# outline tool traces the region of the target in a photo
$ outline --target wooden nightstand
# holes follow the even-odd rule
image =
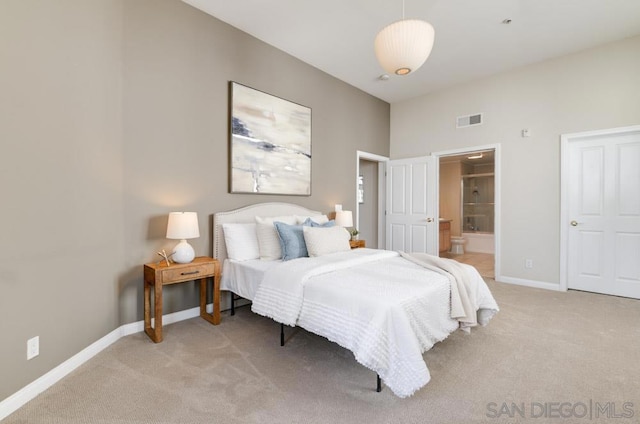
[[[166,262],[144,264],[144,327],[146,334],[156,343],[163,341],[162,328],[162,318],[163,300],[162,289],[164,285],[180,283],[196,280],[200,280],[200,316],[214,325],[220,324],[220,265],[218,260],[208,257],[196,257],[190,264],[172,264],[167,266]],[[213,281],[213,314],[206,313],[206,304],[207,280],[211,277]],[[154,290],[154,311],[155,327],[151,327],[151,290],[152,286]]]
[[[350,243],[351,249],[362,248],[366,247],[365,246],[365,240],[350,240]]]

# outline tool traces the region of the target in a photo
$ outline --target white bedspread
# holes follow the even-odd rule
[[[478,324],[485,325],[499,310],[498,306],[484,281],[475,268],[469,265],[458,262],[452,259],[442,258],[424,253],[408,253],[400,252],[401,256],[425,268],[445,275],[450,280],[451,294],[451,318],[457,319],[460,323],[461,328],[466,330]]]
[[[269,261],[257,259],[253,260],[239,261],[225,259],[223,263],[220,290],[233,292],[245,299],[253,300],[256,292],[263,278],[264,274],[268,269],[276,267],[280,265],[280,261]]]
[[[398,256],[395,252],[369,249],[358,252],[365,254],[355,255],[350,252],[344,252],[310,258],[304,258],[283,262],[277,267],[266,272],[254,299],[252,309],[256,313],[266,316],[286,325],[295,326],[303,303],[304,285],[311,277],[331,272],[361,264]]]
[[[291,326],[297,325],[331,340],[352,351],[357,361],[366,367],[378,373],[387,386],[399,397],[409,396],[430,381],[430,375],[421,354],[443,339],[460,326],[458,320],[451,317],[451,282],[447,276],[427,269],[400,256],[395,252],[366,249],[356,249],[351,251],[313,258],[303,258],[285,262],[267,271],[254,299],[252,311]],[[481,284],[487,286],[480,277]]]

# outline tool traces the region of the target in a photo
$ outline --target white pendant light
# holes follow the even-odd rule
[[[422,66],[430,54],[433,47],[435,32],[433,26],[425,21],[413,19],[404,20],[404,0],[403,3],[403,19],[387,26],[380,31],[376,37],[374,44],[376,56],[381,66],[386,72],[401,75],[406,75],[415,71]]]

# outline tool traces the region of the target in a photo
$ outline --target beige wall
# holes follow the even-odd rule
[[[640,36],[613,44],[533,65],[410,100],[393,104],[391,108],[391,157],[395,159],[425,155],[430,153],[497,143],[501,148],[501,263],[501,276],[559,284],[560,204],[560,134],[640,124]],[[484,113],[484,125],[455,130],[455,116],[477,113]],[[534,259],[534,269],[524,269],[525,258]],[[521,129],[529,128],[533,135],[529,138],[521,138]]]
[[[120,1],[37,1],[12,0],[0,2],[0,137],[0,186],[2,200],[0,258],[0,400],[46,372],[118,326],[118,279],[123,269],[124,239],[123,168],[121,72],[122,12]],[[26,361],[26,340],[40,335],[40,357]]]
[[[121,325],[142,319],[142,264],[156,259],[154,251],[175,244],[164,238],[167,212],[185,209],[199,213],[201,237],[191,243],[199,255],[211,255],[211,219],[214,212],[263,201],[290,201],[329,212],[337,202],[352,210],[355,206],[354,188],[342,184],[355,176],[356,149],[388,156],[389,105],[325,74],[177,0],[67,0],[63,1],[11,0],[0,2],[0,118],[2,205],[0,256],[0,401]],[[312,108],[312,197],[237,195],[227,194],[228,83],[231,79]],[[196,283],[176,285],[165,291],[165,313],[198,306]],[[30,361],[26,361],[26,339],[40,335],[41,355]]]

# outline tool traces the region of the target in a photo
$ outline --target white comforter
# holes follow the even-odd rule
[[[395,252],[366,249],[356,249],[351,251],[313,258],[303,258],[285,262],[266,273],[253,301],[252,311],[291,326],[297,325],[337,343],[353,352],[357,361],[366,367],[378,373],[387,386],[399,397],[409,396],[430,381],[430,375],[421,354],[459,327],[459,321],[451,316],[451,282],[447,276],[427,269],[400,256]],[[497,307],[484,282],[477,273],[471,284],[475,292],[482,292],[483,296],[475,296],[476,309],[491,309],[497,312]]]

